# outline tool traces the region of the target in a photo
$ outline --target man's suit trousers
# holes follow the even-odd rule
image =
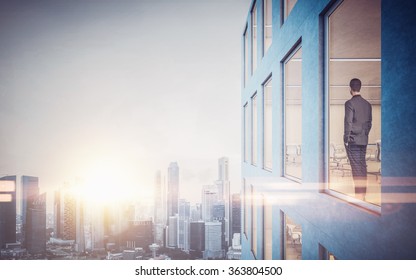
[[[351,166],[353,179],[354,179],[355,191],[356,194],[361,193],[366,193],[367,183],[367,170],[366,157],[366,153],[367,145],[358,145],[350,144],[346,145],[346,149],[349,161]]]

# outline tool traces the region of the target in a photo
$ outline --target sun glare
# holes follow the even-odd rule
[[[87,202],[104,203],[119,202],[119,201],[131,199],[138,195],[138,189],[137,182],[134,182],[131,175],[118,165],[114,165],[104,162],[97,164],[86,174],[80,187],[80,194]]]

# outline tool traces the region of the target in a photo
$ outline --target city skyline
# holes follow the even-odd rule
[[[154,202],[133,197],[127,200],[120,200],[116,193],[110,193],[115,197],[106,197],[99,193],[89,193],[82,189],[82,181],[66,185],[54,193],[53,210],[47,213],[46,208],[46,193],[39,194],[39,178],[31,176],[12,176],[0,177],[0,204],[1,208],[0,259],[148,259],[152,257],[160,259],[239,259],[241,255],[240,234],[230,236],[230,226],[240,222],[240,217],[231,216],[231,199],[228,186],[229,162],[227,157],[220,157],[218,161],[218,178],[211,185],[202,187],[202,196],[200,202],[193,204],[189,200],[177,197],[180,191],[179,173],[181,169],[177,162],[171,162],[168,169],[167,183],[162,183],[160,170],[155,173],[154,189],[155,193]],[[191,223],[200,223],[199,228],[205,237],[191,234]],[[239,203],[232,206],[233,210],[242,207]],[[206,187],[210,190],[204,193]],[[205,244],[202,248],[201,241]]]
[[[70,3],[51,1],[1,3],[0,57],[3,62],[0,68],[0,129],[8,134],[0,140],[0,175],[26,175],[39,177],[40,192],[48,191],[48,201],[52,190],[62,187],[65,182],[77,179],[92,180],[91,175],[115,171],[112,180],[123,179],[139,192],[153,185],[155,170],[163,169],[176,160],[181,166],[181,187],[184,197],[194,201],[198,198],[202,185],[211,183],[216,177],[216,161],[220,156],[230,157],[230,186],[235,190],[239,188],[240,168],[240,112],[239,106],[241,42],[239,34],[246,15],[245,9],[249,1],[218,1],[200,2],[179,0],[175,1],[102,1],[98,2],[80,1]]]
[[[180,179],[181,175],[181,171],[176,162],[171,162],[164,172],[160,169],[155,171],[153,184],[139,196],[120,185],[119,186],[112,176],[108,182],[103,179],[92,181],[86,181],[80,178],[73,178],[72,180],[63,182],[62,185],[52,190],[43,191],[48,197],[46,200],[46,209],[47,213],[54,213],[53,209],[55,201],[55,193],[61,191],[70,190],[76,197],[94,205],[110,205],[124,202],[129,203],[138,203],[144,206],[149,206],[156,207],[160,197],[165,203],[166,211],[169,207],[168,191],[169,181],[169,171],[173,164],[177,170],[175,176],[180,177],[175,179],[177,201],[181,200],[185,200],[194,205],[202,203],[201,193],[208,184],[212,187],[223,189],[222,181],[217,179],[221,178],[221,167],[217,169],[218,174],[211,179],[211,181],[204,185],[196,186],[194,195],[181,194],[181,184]],[[15,188],[16,215],[23,215],[25,208],[27,181],[34,180],[39,191],[41,178],[37,176],[29,176],[25,174],[15,174],[13,175],[6,175],[2,178],[15,178]],[[227,171],[228,169],[228,157],[222,157],[218,159],[218,166],[221,166],[221,160],[227,160]],[[239,189],[235,189],[234,193],[240,193]],[[229,186],[231,181],[225,181]],[[229,187],[228,188],[228,194],[231,194]],[[117,186],[117,188],[110,188],[113,186]],[[163,192],[158,194],[158,190]],[[153,213],[155,219],[157,215]],[[164,214],[168,217],[167,213]]]

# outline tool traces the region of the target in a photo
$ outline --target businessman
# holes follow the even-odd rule
[[[350,94],[352,95],[351,99],[345,102],[344,134],[344,141],[349,161],[351,166],[355,189],[355,195],[357,199],[365,200],[367,185],[367,176],[366,151],[368,143],[368,139],[372,124],[372,108],[370,103],[362,97],[360,93],[361,87],[361,81],[355,78],[350,81]]]

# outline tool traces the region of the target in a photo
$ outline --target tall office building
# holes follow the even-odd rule
[[[155,175],[154,190],[154,219],[155,223],[161,223],[162,221],[162,208],[161,204],[162,198],[162,179],[161,172],[162,171],[158,170]]]
[[[179,202],[178,226],[178,248],[187,251],[189,250],[189,232],[190,210],[190,202],[185,200],[186,199],[180,199]]]
[[[61,238],[62,236],[63,224],[62,226],[63,220],[61,216],[61,194],[60,190],[56,190],[54,193],[53,211],[54,215],[54,238]]]
[[[216,185],[204,185],[202,188],[201,196],[202,204],[202,220],[206,222],[214,220],[213,219],[213,212],[212,214],[214,204],[218,203],[218,189]]]
[[[115,202],[105,206],[104,215],[104,234],[105,246],[111,246],[115,245],[115,248],[119,248],[125,245],[123,239],[123,235],[128,229],[132,221],[135,221],[135,205],[127,203],[119,202]]]
[[[233,233],[232,243],[229,248],[227,252],[227,259],[234,260],[240,260],[241,258],[241,248],[242,250],[241,243],[241,238],[240,233],[235,233],[234,235]]]
[[[220,259],[224,258],[224,251],[222,247],[222,226],[221,222],[215,221],[213,222],[205,222],[205,249],[203,253],[203,258],[206,259]]]
[[[218,167],[219,171],[218,176],[218,181],[222,182],[222,193],[223,191],[222,197],[224,201],[225,211],[225,215],[224,219],[225,225],[225,241],[228,246],[230,246],[232,238],[231,230],[231,197],[230,192],[229,167],[229,158],[223,157],[218,160]]]
[[[225,201],[229,201],[230,197],[230,192],[229,171],[229,160],[227,157],[223,157],[218,160],[218,179],[216,182],[218,189],[219,199],[221,199]]]
[[[92,206],[80,200],[77,204],[77,220],[76,224],[77,230],[76,242],[78,246],[78,251],[81,252],[87,248],[86,244],[88,244],[88,249],[93,251],[102,252],[105,248],[107,242],[114,243],[120,245],[118,237],[119,227],[115,211],[124,210],[120,207],[116,208],[111,205],[105,204],[100,205],[100,204]],[[84,225],[88,225],[88,242],[86,239]],[[111,239],[111,242],[108,240]]]
[[[205,249],[205,222],[203,221],[191,221],[190,224],[190,251],[191,255],[193,255],[201,259],[202,255],[202,254]]]
[[[38,187],[39,182],[38,177],[28,176],[22,176],[21,179],[21,205],[22,227],[22,232],[23,244],[26,248],[26,231],[27,211],[28,203],[30,203],[30,201],[31,197],[35,197],[39,195],[39,185]]]
[[[16,243],[16,176],[6,176],[0,178],[0,249],[6,248],[7,244]]]
[[[215,203],[212,208],[212,220],[220,221],[225,219],[225,209],[224,202],[223,204],[220,200],[219,202]]]
[[[229,169],[229,160],[227,157],[223,157],[218,160],[218,179],[217,183],[219,195],[219,199],[224,202],[225,210],[224,222],[225,224],[225,241],[228,247],[231,243],[232,236],[231,231],[231,213],[230,192]]]
[[[173,215],[175,216],[170,216],[168,221],[167,234],[167,247],[172,248],[177,248],[178,246],[178,214]]]
[[[219,173],[218,179],[224,181],[229,181],[229,160],[227,157],[223,157],[218,160],[218,168],[219,170],[218,175]]]
[[[169,217],[173,216],[178,213],[179,193],[179,168],[177,162],[173,162],[169,164],[168,172],[167,193],[167,217]]]
[[[196,203],[196,204],[191,206],[191,220],[194,221],[198,221],[202,219],[202,207],[201,203]]]
[[[71,188],[67,183],[63,188],[55,192],[55,200],[54,205],[56,216],[56,222],[55,237],[65,240],[76,240],[77,231],[76,227],[77,217],[77,202],[76,197]]]
[[[150,251],[149,247],[153,242],[154,238],[153,233],[153,222],[150,220],[143,220],[139,221],[129,221],[129,225],[128,228],[122,236],[123,246],[128,249],[142,248],[145,251]]]
[[[25,230],[26,234],[25,241],[25,246],[29,254],[36,255],[44,255],[46,252],[46,193],[39,195],[33,195],[26,199],[25,203],[26,205],[26,217]]]
[[[90,240],[86,240],[85,223],[89,221],[86,216],[88,206],[83,199],[78,196],[76,190],[79,182],[66,182],[62,188],[55,192],[54,211],[55,209],[55,237],[64,240],[73,240],[74,242],[75,250],[80,253],[85,251],[86,247],[86,243],[90,242]]]
[[[232,209],[231,214],[231,236],[233,236],[237,233],[241,233],[241,200],[239,192],[234,194],[232,194],[232,198],[231,209]]]
[[[218,203],[214,204],[212,210],[212,214],[213,218],[212,219],[213,221],[217,221],[221,223],[221,245],[224,250],[226,250],[228,248],[228,244],[226,242],[226,229],[225,210],[225,206],[223,202],[219,201]]]
[[[79,196],[77,191],[82,183],[78,178],[71,185],[72,190],[71,191],[72,200],[74,200],[75,206],[75,248],[78,253],[82,253],[86,251],[85,231],[86,211],[90,206],[84,198]],[[96,220],[99,221],[100,225],[100,247],[104,241],[102,237],[104,234],[104,210],[102,209],[97,211],[93,210],[92,212],[96,214],[101,218]]]
[[[76,196],[69,192],[64,192],[63,201],[63,239],[68,240],[76,240],[76,231],[77,205]]]
[[[154,195],[154,231],[155,243],[162,245],[164,244],[164,229],[166,225],[166,218],[165,220],[166,212],[166,206],[163,189],[161,171],[157,170],[155,178]]]

